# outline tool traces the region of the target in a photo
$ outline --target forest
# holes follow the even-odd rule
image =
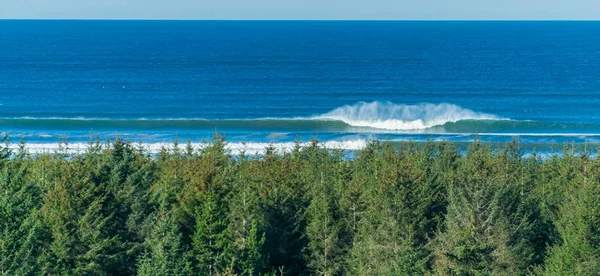
[[[595,158],[597,151],[583,146],[566,145],[552,155],[524,154],[518,141],[499,147],[476,140],[463,152],[450,142],[404,143],[393,145],[388,141],[372,141],[363,149],[350,155],[342,150],[326,149],[317,141],[285,151],[269,147],[260,155],[249,153],[233,154],[227,150],[225,138],[218,137],[201,147],[175,143],[157,153],[150,153],[143,145],[117,139],[111,142],[92,141],[85,152],[71,153],[66,142],[53,152],[30,154],[24,142],[10,147],[7,136],[0,147],[0,275],[596,275],[600,274],[600,159]]]

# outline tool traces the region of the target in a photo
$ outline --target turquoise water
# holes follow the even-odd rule
[[[567,142],[596,143],[600,138],[600,22],[513,22],[307,21],[23,21],[2,20],[0,24],[0,132],[9,132],[13,138],[22,137],[35,148],[53,148],[60,138],[68,138],[73,145],[83,145],[94,135],[103,140],[118,136],[153,146],[175,140],[198,142],[210,140],[214,132],[225,134],[231,146],[262,147],[270,143],[286,146],[296,140],[307,141],[315,137],[332,147],[359,148],[369,139],[471,141],[476,134],[484,141],[505,143],[516,137],[525,144],[549,145]]]

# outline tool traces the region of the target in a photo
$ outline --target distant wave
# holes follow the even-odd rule
[[[72,131],[102,133],[115,133],[130,132],[151,134],[160,131],[164,133],[175,133],[179,131],[200,132],[218,132],[226,134],[233,131],[277,133],[351,133],[400,134],[474,134],[500,136],[512,135],[565,136],[590,136],[600,133],[600,125],[594,124],[559,122],[548,122],[525,120],[512,120],[492,114],[478,112],[448,103],[433,104],[427,103],[414,105],[396,104],[389,102],[359,102],[355,104],[342,106],[325,113],[312,116],[284,118],[249,118],[227,119],[183,118],[97,118],[75,117],[40,117],[0,118],[0,131],[21,130],[31,133],[39,131],[47,134],[66,133]]]
[[[197,118],[147,118],[143,117],[137,118],[119,118],[97,117],[85,117],[81,116],[71,117],[59,117],[61,116],[45,117],[21,116],[23,117],[0,117],[0,120],[28,120],[51,121],[206,121],[209,119]]]
[[[41,117],[0,118],[0,125],[28,127],[34,128],[37,126],[66,128],[187,128],[239,127],[244,128],[272,128],[341,131],[360,131],[348,127],[376,130],[401,131],[422,130],[451,123],[468,120],[502,120],[495,115],[477,112],[448,103],[434,104],[405,105],[388,102],[359,102],[353,105],[347,105],[336,108],[324,114],[306,117],[280,118],[211,119],[199,118],[138,118],[134,119],[120,118],[53,117]]]
[[[429,103],[416,105],[395,104],[391,102],[360,102],[353,105],[346,105],[335,109],[325,114],[315,117],[317,119],[328,119],[341,121],[351,126],[364,127],[389,130],[420,130],[443,125],[448,123],[466,120],[497,120],[501,119],[494,115],[476,112],[456,105],[446,103],[434,104]]]

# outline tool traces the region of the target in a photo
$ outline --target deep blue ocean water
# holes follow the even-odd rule
[[[30,144],[45,148],[51,147],[63,136],[73,144],[84,143],[97,134],[102,140],[119,136],[132,141],[154,144],[178,140],[197,142],[210,139],[215,132],[225,134],[231,145],[247,144],[261,147],[269,143],[287,145],[296,139],[307,141],[314,137],[333,147],[358,148],[370,139],[471,141],[476,133],[484,141],[505,142],[517,137],[525,144],[595,143],[600,141],[600,22],[515,22],[455,21],[451,22],[371,21],[26,21],[0,20],[0,132],[9,132],[14,140],[22,137]]]

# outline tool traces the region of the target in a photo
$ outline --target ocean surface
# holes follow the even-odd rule
[[[525,145],[559,145],[566,142],[579,144],[600,142],[600,22],[433,21],[425,22],[401,21],[26,21],[0,20],[0,132],[9,132],[14,142],[23,138],[31,148],[41,150],[56,149],[59,139],[68,139],[72,148],[84,147],[93,136],[105,140],[117,137],[144,143],[154,150],[164,143],[211,140],[214,133],[224,134],[231,148],[257,150],[271,144],[287,148],[296,140],[305,142],[316,138],[329,147],[358,149],[371,139],[424,141],[429,139],[462,142],[472,141],[476,135],[483,141],[502,143],[517,138]]]

